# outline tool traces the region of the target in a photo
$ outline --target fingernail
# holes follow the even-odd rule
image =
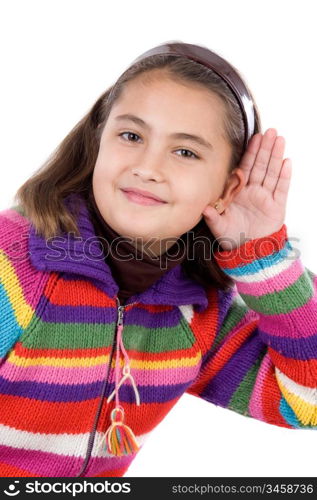
[[[275,136],[277,132],[276,129],[272,128],[271,128],[266,131],[266,135],[271,138]]]

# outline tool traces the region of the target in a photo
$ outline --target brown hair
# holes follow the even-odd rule
[[[72,232],[80,236],[75,217],[68,210],[62,201],[72,193],[78,193],[88,200],[91,187],[93,171],[98,153],[101,135],[114,102],[119,98],[126,83],[132,80],[138,75],[158,68],[163,69],[171,79],[191,85],[197,85],[218,95],[224,104],[225,115],[223,129],[228,142],[233,148],[228,173],[237,166],[243,153],[244,127],[241,111],[235,97],[226,83],[212,70],[198,63],[181,56],[159,54],[151,56],[132,65],[119,77],[115,84],[103,93],[88,112],[69,133],[47,160],[16,192],[15,199],[21,207],[23,212],[31,221],[37,232],[47,239],[56,235],[61,231]],[[205,286],[213,285],[225,291],[233,286],[233,280],[223,272],[214,259],[212,253],[220,248],[205,222],[203,217],[190,233],[195,239],[195,245],[188,244],[186,257],[182,265],[188,276]],[[252,94],[248,89],[253,100],[255,111],[255,133],[261,131],[260,117]],[[206,261],[206,241],[210,242],[212,250],[210,256]]]

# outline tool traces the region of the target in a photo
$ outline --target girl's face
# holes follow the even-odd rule
[[[140,75],[128,83],[120,97],[114,104],[102,133],[99,150],[93,174],[93,191],[97,206],[106,222],[120,235],[129,238],[129,242],[140,248],[147,242],[151,242],[151,252],[159,255],[171,247],[180,236],[194,227],[202,218],[202,212],[208,204],[214,204],[221,195],[226,182],[231,150],[223,135],[223,125],[224,111],[222,103],[218,96],[204,89],[175,82],[160,70],[152,70],[150,75]],[[161,198],[165,203],[150,205],[142,205],[129,198],[121,189],[136,188],[147,191]],[[120,118],[123,114],[131,117]],[[185,134],[198,138],[186,137]]]

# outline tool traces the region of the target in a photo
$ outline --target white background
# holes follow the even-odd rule
[[[16,190],[47,158],[67,133],[91,107],[99,95],[110,86],[136,57],[153,46],[168,41],[176,40],[208,46],[237,67],[252,90],[260,110],[263,128],[275,127],[286,140],[285,156],[292,159],[293,173],[288,202],[286,221],[289,236],[300,253],[305,266],[317,272],[315,252],[317,246],[316,223],[316,117],[317,113],[316,30],[315,2],[307,0],[226,1],[180,0],[151,2],[147,1],[49,0],[44,1],[2,0],[0,6],[1,77],[0,86],[1,163],[0,210],[9,207]],[[125,476],[316,476],[317,431],[285,429],[248,418],[185,394],[174,408],[154,431]]]

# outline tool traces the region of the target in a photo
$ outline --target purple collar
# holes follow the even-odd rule
[[[29,247],[31,264],[38,270],[52,272],[64,272],[66,279],[77,279],[88,278],[99,288],[108,294],[111,298],[115,298],[119,290],[118,286],[113,277],[110,268],[105,259],[102,245],[94,230],[84,198],[77,194],[72,194],[65,199],[65,203],[72,212],[74,202],[78,203],[79,209],[77,220],[80,237],[76,237],[73,233],[65,233],[61,236],[57,236],[48,240],[36,233],[33,225],[31,224],[29,236]],[[191,279],[185,274],[181,264],[180,264],[165,272],[162,277],[146,290],[129,298],[126,303],[127,304],[137,301],[144,304],[181,305],[192,304],[196,306],[199,311],[207,307],[208,301],[205,289],[197,282]]]

